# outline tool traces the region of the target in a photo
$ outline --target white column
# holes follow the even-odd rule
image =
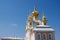
[[[33,19],[34,22],[36,20],[34,16]]]
[[[33,40],[35,40],[35,31],[33,34]]]
[[[42,25],[44,25],[44,22],[42,22]]]
[[[26,40],[30,40],[30,31],[29,29],[26,33]]]

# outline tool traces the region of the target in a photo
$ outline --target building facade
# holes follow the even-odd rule
[[[36,7],[34,7],[34,11],[30,14],[32,15],[29,15],[26,23],[26,39],[24,40],[55,40],[55,35],[54,34],[55,30],[51,28],[51,27],[47,25],[47,20],[44,14],[44,12],[42,13],[43,17],[42,15],[42,20],[39,20],[39,16],[38,18],[39,14],[36,10]]]

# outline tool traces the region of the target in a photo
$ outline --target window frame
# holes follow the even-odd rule
[[[37,40],[39,40],[38,37],[39,34],[40,36],[40,40],[41,40],[41,33],[38,33],[37,36]]]
[[[52,40],[52,33],[49,33],[48,35],[48,39],[51,40]],[[49,35],[51,35],[51,39],[49,39]]]
[[[46,33],[43,33],[43,40],[46,40],[47,40],[47,36]],[[44,39],[44,35],[45,35],[45,39]]]

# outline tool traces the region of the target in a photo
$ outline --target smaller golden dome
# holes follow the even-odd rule
[[[43,16],[42,19],[43,22],[46,22],[47,21],[45,16]]]
[[[32,21],[32,16],[29,16],[28,19],[30,21]]]
[[[45,16],[44,15],[44,11],[42,14],[42,22],[46,23],[47,21]]]

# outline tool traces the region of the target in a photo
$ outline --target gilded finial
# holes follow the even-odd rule
[[[34,5],[34,11],[36,11],[36,5]]]

